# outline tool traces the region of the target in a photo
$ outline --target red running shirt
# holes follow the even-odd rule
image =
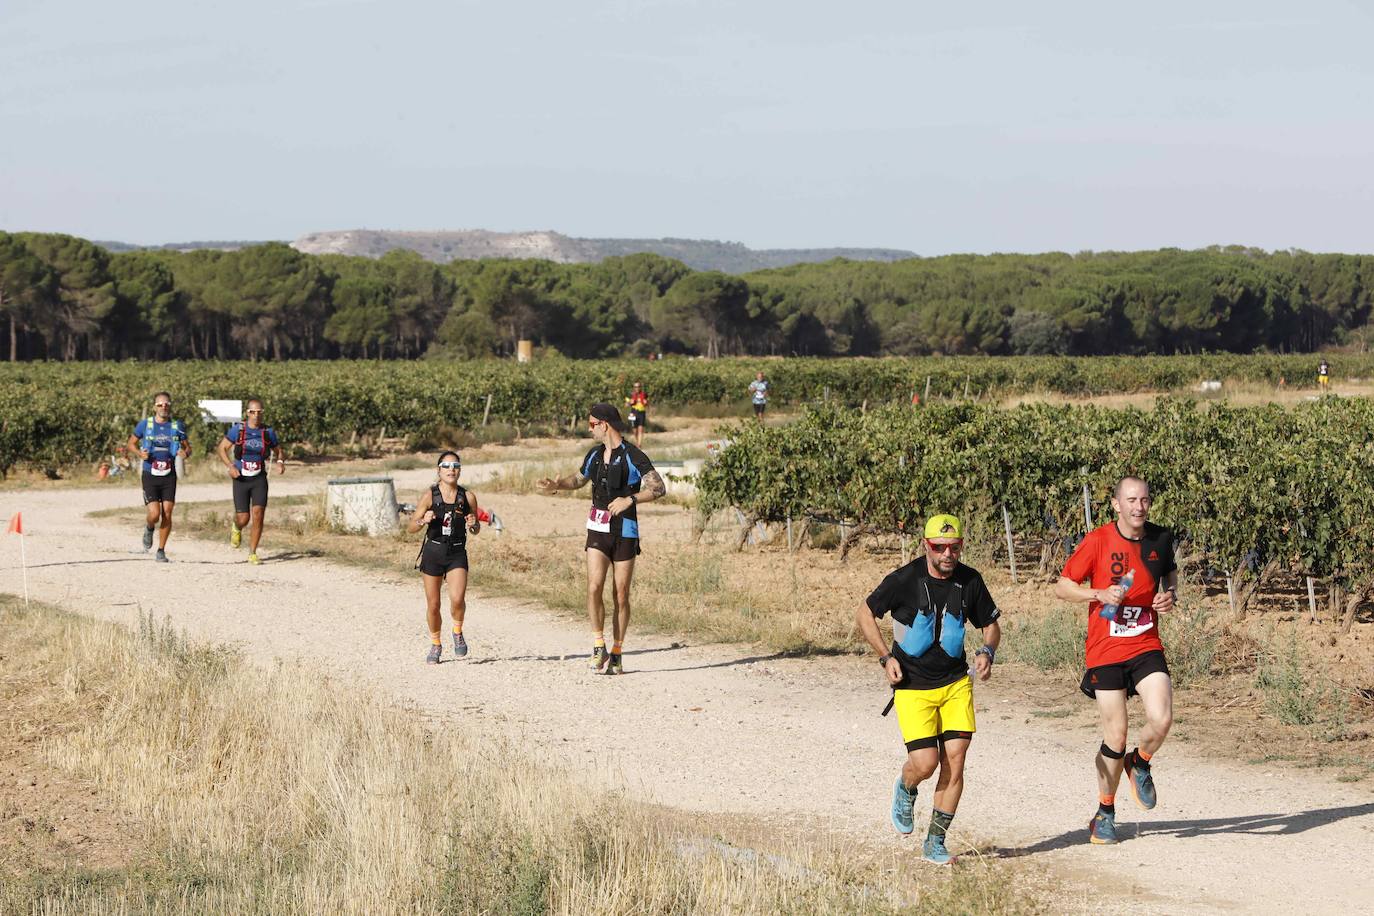
[[[1156,617],[1151,605],[1160,585],[1175,568],[1173,539],[1171,531],[1147,522],[1141,538],[1134,540],[1124,537],[1113,522],[1090,531],[1066,564],[1061,575],[1077,583],[1088,580],[1091,588],[1104,589],[1119,583],[1129,569],[1134,570],[1133,583],[1114,622],[1098,615],[1102,604],[1095,600],[1090,603],[1086,643],[1086,664],[1088,668],[1123,663],[1149,651],[1162,651]]]

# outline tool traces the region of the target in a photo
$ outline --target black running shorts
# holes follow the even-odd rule
[[[469,566],[465,548],[450,548],[441,542],[427,540],[422,547],[419,568],[423,575],[444,577],[454,569],[468,570]]]
[[[145,505],[154,502],[174,502],[176,498],[177,478],[175,471],[163,476],[155,476],[145,469],[142,474],[142,486]]]
[[[630,411],[627,418],[631,428],[638,427],[645,427],[647,418],[645,411]]]
[[[268,500],[268,492],[269,488],[266,469],[257,475],[249,477],[240,476],[232,479],[233,497],[235,512],[241,514],[250,512],[250,506],[266,507]]]
[[[1088,696],[1095,698],[1095,690],[1117,690],[1126,689],[1128,697],[1137,695],[1136,685],[1146,677],[1157,672],[1162,672],[1168,675],[1169,671],[1163,652],[1156,650],[1151,650],[1121,663],[1105,665],[1088,669],[1083,678],[1079,688]]]
[[[588,530],[585,549],[589,550],[594,549],[606,555],[614,562],[634,560],[640,552],[639,538],[628,538],[616,536],[608,532],[598,532]]]

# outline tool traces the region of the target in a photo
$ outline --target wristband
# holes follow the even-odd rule
[[[985,644],[975,651],[974,655],[986,655],[988,658],[990,663],[995,663],[995,650],[990,646]]]
[[[883,654],[879,659],[879,665],[885,668],[887,664],[893,657],[891,654]]]

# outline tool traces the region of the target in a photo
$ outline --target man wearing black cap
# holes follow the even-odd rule
[[[597,445],[587,452],[578,472],[568,477],[539,479],[537,486],[543,490],[575,489],[592,482],[592,504],[586,524],[587,531],[588,609],[594,643],[591,664],[592,670],[607,674],[623,674],[622,651],[630,616],[629,594],[635,559],[640,552],[637,505],[653,501],[665,493],[666,487],[648,457],[641,450],[622,438],[624,426],[617,408],[602,402],[591,407],[588,424]],[[613,647],[607,654],[604,636],[604,586],[608,571],[613,569],[615,612],[613,623]]]

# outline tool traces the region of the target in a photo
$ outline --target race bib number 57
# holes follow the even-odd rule
[[[609,533],[610,529],[611,513],[606,509],[591,508],[585,528],[591,531]]]
[[[1116,618],[1111,622],[1109,634],[1112,637],[1130,637],[1139,635],[1146,632],[1154,626],[1154,618],[1152,610],[1139,606],[1121,606],[1118,611]]]

